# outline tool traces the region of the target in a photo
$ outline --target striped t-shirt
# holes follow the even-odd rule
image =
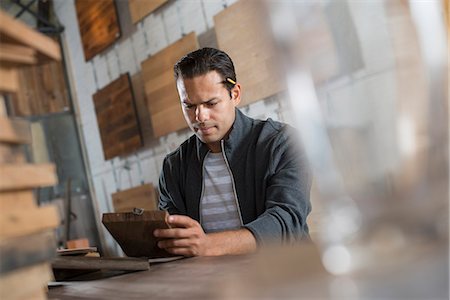
[[[222,153],[214,153],[210,152],[205,156],[204,167],[204,183],[203,192],[201,200],[201,225],[206,233],[211,232],[238,229],[241,227],[241,223],[234,191],[233,192],[232,178],[223,156]]]

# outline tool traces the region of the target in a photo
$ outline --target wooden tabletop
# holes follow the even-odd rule
[[[320,257],[313,248],[285,248],[274,251],[252,255],[234,256],[185,258],[175,261],[150,265],[149,271],[140,271],[98,280],[64,282],[63,286],[49,288],[48,299],[216,299],[224,300],[247,299],[448,299],[448,244],[426,244],[410,247],[384,255],[378,255],[369,261],[365,268],[344,276],[330,276],[321,266]]]
[[[225,256],[221,257],[204,257],[186,258],[171,262],[151,264],[149,271],[140,271],[98,280],[62,282],[62,286],[49,288],[48,299],[55,299],[168,299],[218,299],[220,292],[221,279],[240,270],[251,261],[251,256]]]

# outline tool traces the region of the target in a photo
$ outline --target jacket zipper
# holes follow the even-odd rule
[[[241,224],[241,226],[243,226],[243,222],[242,218],[241,211],[239,203],[235,186],[235,183],[233,175],[227,159],[225,153],[224,145],[224,141],[222,139],[221,141],[221,146],[222,154],[224,159],[230,175],[232,180],[232,184],[235,201],[237,208]]]
[[[201,226],[202,224],[202,200],[204,193],[204,181],[205,183],[204,171],[205,159],[207,155],[208,155],[210,151],[209,150],[203,159],[202,166],[202,189],[199,204],[199,222]]]

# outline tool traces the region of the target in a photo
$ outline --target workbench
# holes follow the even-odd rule
[[[377,258],[370,268],[342,276],[332,276],[320,268],[320,262],[314,252],[304,248],[296,248],[261,254],[233,256],[184,258],[176,261],[154,264],[150,264],[150,269],[97,280],[61,282],[62,286],[49,288],[48,299],[108,299],[249,299],[448,299],[448,248],[446,244],[439,244],[407,249],[402,255],[391,255]]]

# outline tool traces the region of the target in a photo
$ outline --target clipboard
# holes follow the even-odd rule
[[[165,211],[145,211],[136,207],[132,212],[112,213],[104,213],[102,217],[102,223],[121,247],[124,253],[129,257],[140,257],[155,258],[172,257],[173,255],[162,249],[157,246],[157,242],[163,239],[154,237],[153,232],[156,229],[166,229],[170,228],[166,221],[169,214]]]

